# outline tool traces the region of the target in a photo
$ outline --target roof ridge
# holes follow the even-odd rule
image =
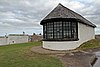
[[[70,10],[67,12],[72,11],[70,13],[74,15],[75,16],[72,12],[73,12],[78,15],[82,18],[94,25],[93,23],[92,23],[84,17],[78,13],[77,13],[74,11],[64,6],[60,3],[58,4],[60,5],[67,9],[68,10]],[[76,17],[78,18],[77,15]]]
[[[89,25],[93,27],[97,27],[95,25],[81,15],[74,11],[64,6],[60,3],[52,10],[51,11],[41,22],[40,24],[42,24],[42,21],[45,20],[56,18],[74,18],[80,20],[78,21],[82,21],[80,22],[88,25]]]

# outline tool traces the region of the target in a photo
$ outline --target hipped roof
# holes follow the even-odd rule
[[[40,24],[41,24],[45,23],[43,21],[45,20],[57,18],[73,18],[78,20],[82,23],[86,24],[93,27],[97,27],[95,25],[83,17],[77,13],[71,10],[59,3],[57,7],[55,8],[53,9],[55,10],[53,10],[42,20]]]

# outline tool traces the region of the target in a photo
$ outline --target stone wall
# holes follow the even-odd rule
[[[0,37],[0,45],[6,45],[7,43],[8,38],[6,37]]]
[[[0,37],[0,45],[5,45],[18,43],[23,43],[28,42],[28,35],[9,35],[6,37]]]
[[[8,36],[8,44],[21,43],[29,42],[28,41],[28,36]]]

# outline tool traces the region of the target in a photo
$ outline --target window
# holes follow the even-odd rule
[[[54,39],[62,39],[62,22],[54,22]]]
[[[43,27],[43,38],[46,39],[47,37],[47,27],[46,26],[48,25],[44,24]]]
[[[53,39],[53,23],[47,23],[47,39]]]
[[[78,39],[78,33],[77,26],[78,28],[77,24],[78,26],[77,22],[49,22],[43,25],[43,34],[44,40],[74,40]]]

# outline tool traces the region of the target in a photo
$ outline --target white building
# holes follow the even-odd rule
[[[28,41],[28,35],[18,34],[10,34],[8,37],[8,44],[21,43],[29,42]]]
[[[95,38],[95,32],[94,30],[96,26],[86,19],[77,13],[67,8],[61,4],[60,4],[55,8],[53,8],[55,9],[50,12],[52,13],[50,13],[42,20],[40,24],[43,25],[43,48],[54,50],[69,50],[74,49],[80,46],[82,43]]]
[[[18,34],[10,34],[10,35],[2,37],[0,37],[0,45],[6,45],[18,43],[23,43],[28,42],[28,35]]]

